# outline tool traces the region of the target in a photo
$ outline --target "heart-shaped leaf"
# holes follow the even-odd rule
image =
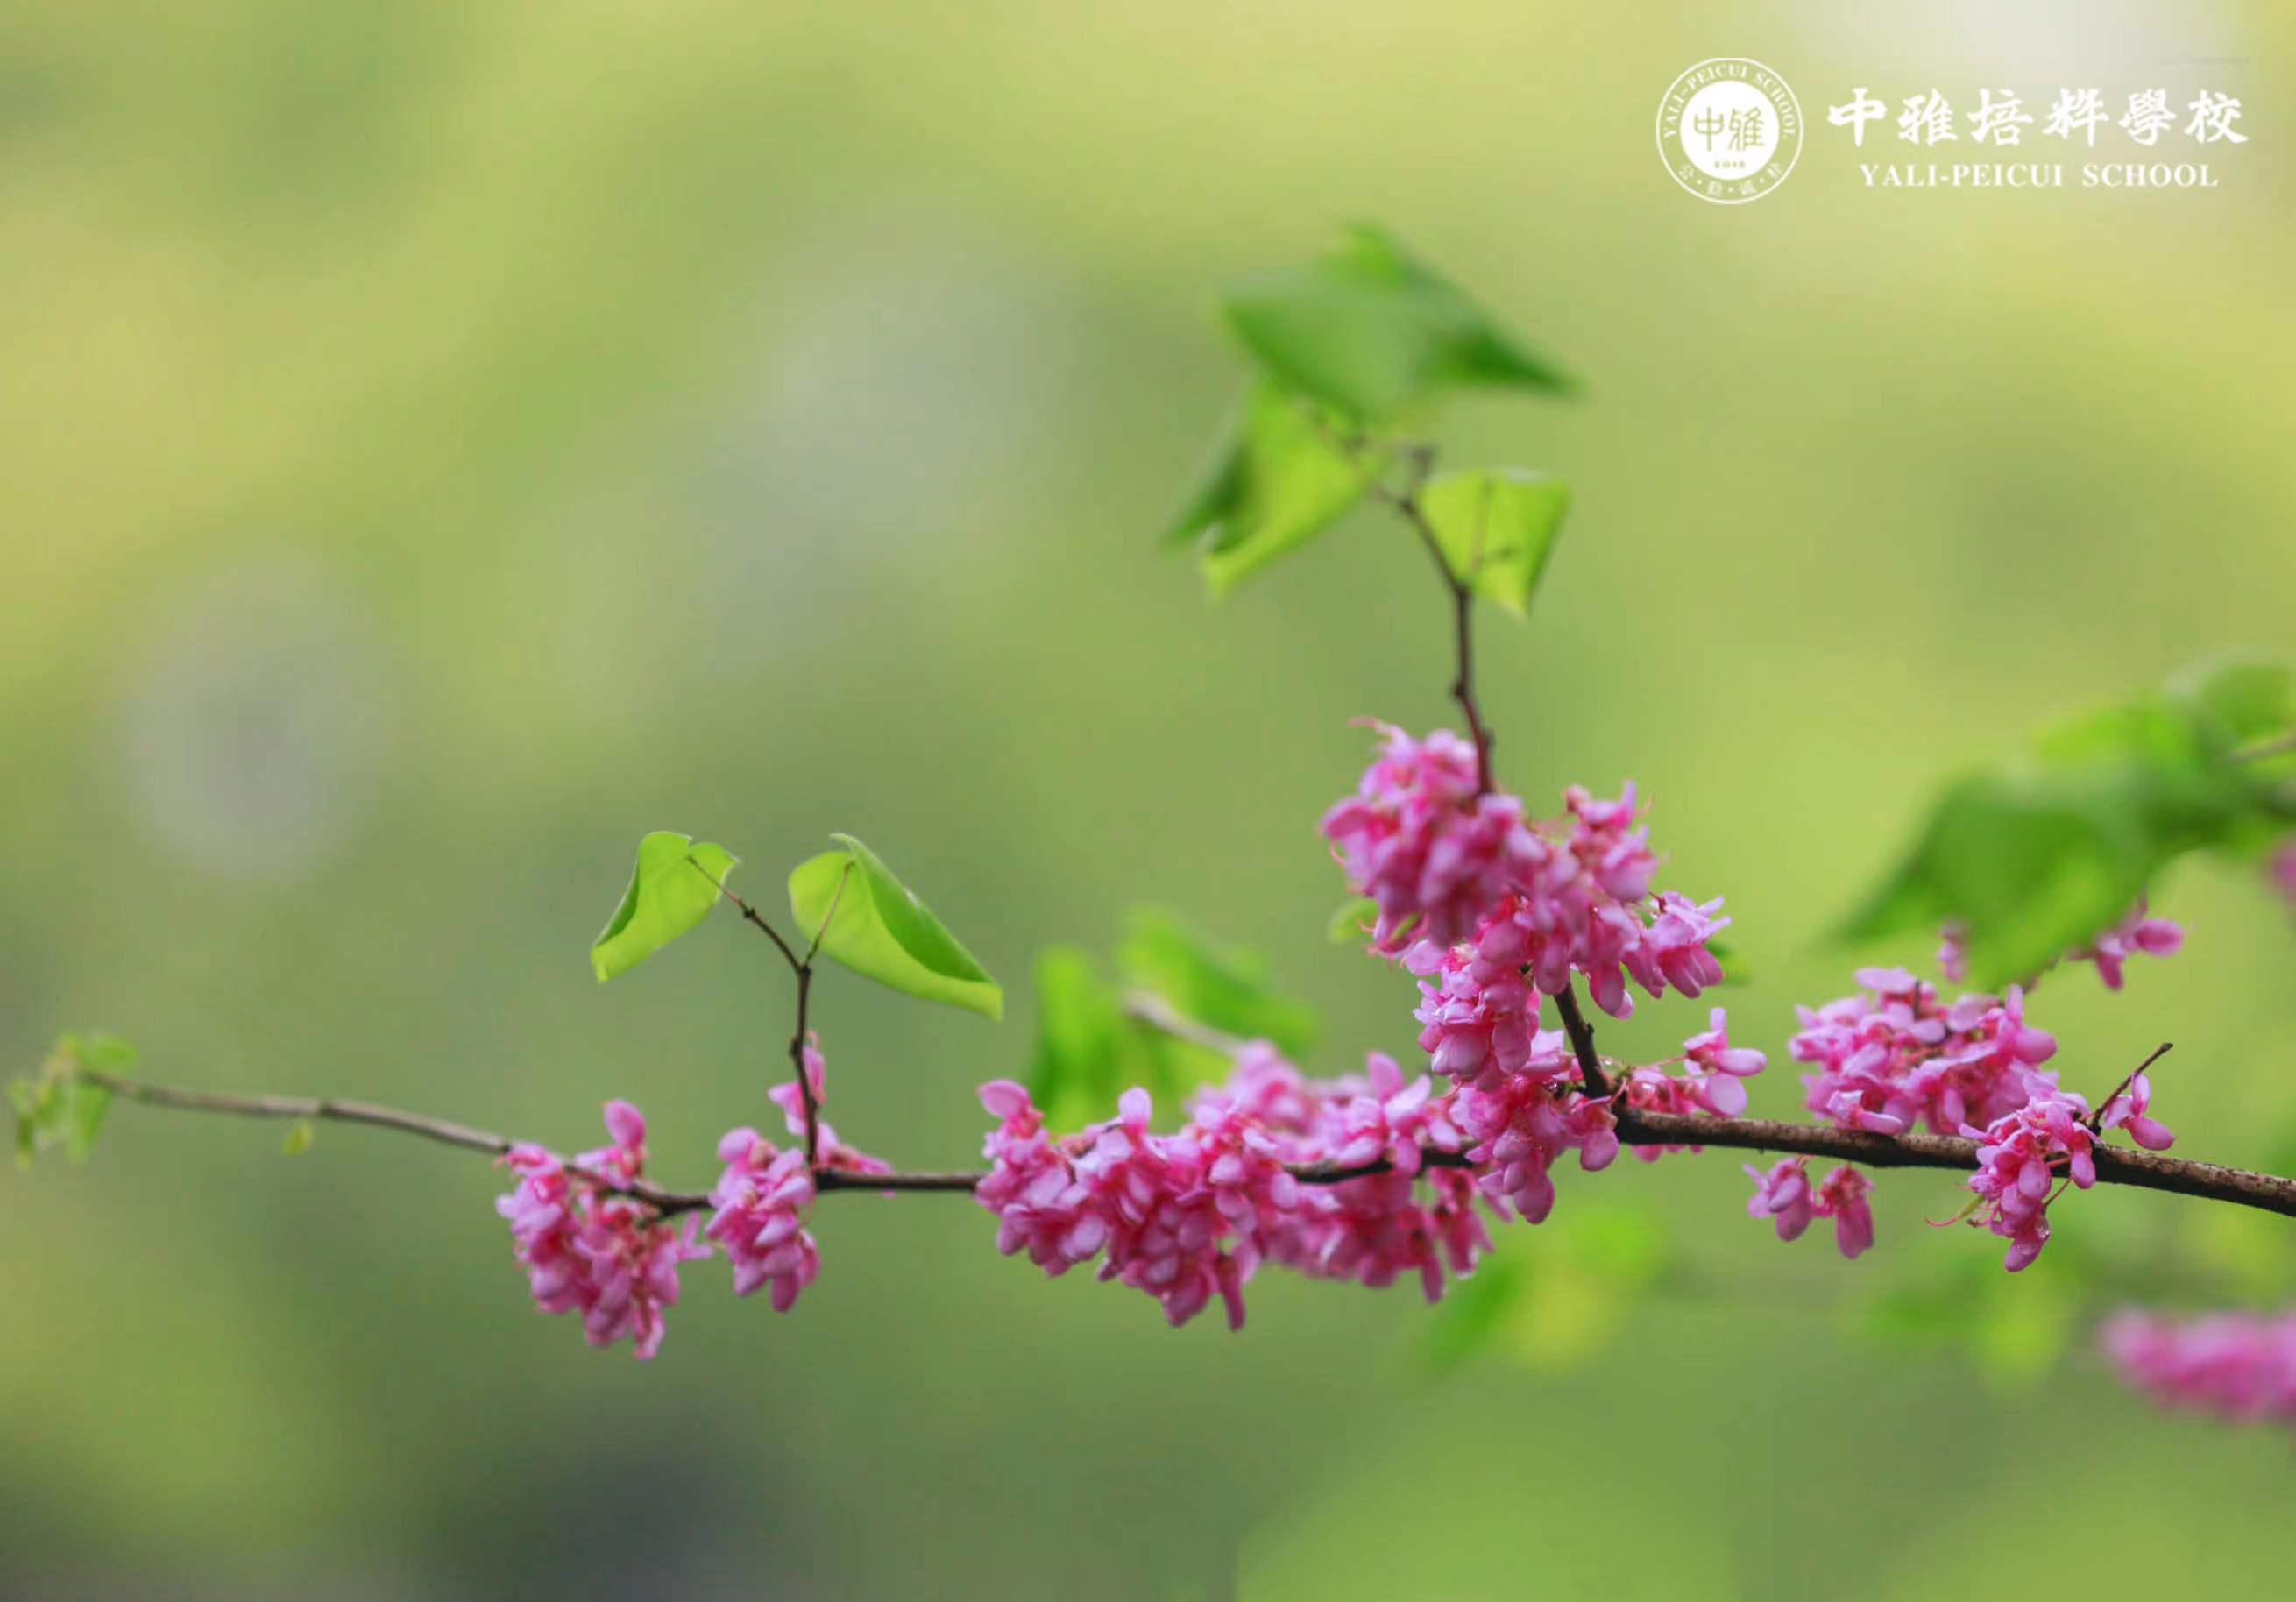
[[[1305,266],[1264,275],[1234,287],[1223,306],[1230,326],[1263,370],[1286,387],[1369,424],[1388,422],[1448,387],[1498,386],[1567,394],[1573,383],[1559,368],[1514,339],[1459,288],[1409,255],[1393,236],[1374,226],[1357,225],[1339,249]]]
[[[1384,450],[1369,445],[1351,453],[1339,427],[1311,401],[1264,383],[1248,395],[1218,453],[1165,533],[1165,543],[1197,545],[1207,581],[1215,595],[1224,595],[1262,568],[1300,548],[1338,522],[1361,500],[1388,458]]]
[[[1450,568],[1459,581],[1522,618],[1555,543],[1570,497],[1567,483],[1554,474],[1512,469],[1445,473],[1430,481],[1421,492],[1420,503]]]
[[[903,993],[1001,1019],[1004,995],[999,986],[926,907],[866,845],[849,834],[832,834],[840,849],[810,859],[793,870],[788,880],[791,910],[803,939],[809,943],[819,931],[821,950],[844,966]]]
[[[642,839],[631,880],[612,917],[594,942],[591,953],[594,973],[601,982],[632,968],[699,924],[720,898],[722,886],[738,860],[719,845],[696,842],[685,834],[668,831],[650,833]]]

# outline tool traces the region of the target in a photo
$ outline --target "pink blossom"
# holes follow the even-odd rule
[[[2154,1152],[2169,1149],[2176,1137],[2164,1124],[2146,1115],[2152,1093],[2148,1074],[2141,1070],[2132,1075],[2127,1087],[2106,1102],[2096,1121],[2099,1130],[2125,1129],[2137,1146]]]
[[[2296,837],[2292,837],[2279,847],[2270,861],[2269,876],[2280,893],[2292,903],[2296,903]]]
[[[1655,998],[1668,987],[1693,998],[1705,988],[1720,983],[1725,974],[1707,947],[1711,936],[1730,923],[1730,918],[1713,916],[1722,904],[1718,898],[1701,905],[1670,891],[1660,897],[1660,912],[1622,957],[1629,972]]]
[[[1042,1113],[1034,1107],[1025,1089],[1013,1081],[999,1080],[982,1085],[980,1094],[985,1108],[1000,1121],[986,1139],[984,1152],[992,1167],[975,1188],[975,1198],[998,1218],[997,1250],[1007,1255],[1024,1251],[1037,1266],[1055,1277],[1098,1254],[1107,1238],[1106,1220],[1088,1205],[1089,1194],[1078,1183],[1067,1160],[1044,1132]]]
[[[2004,1264],[2010,1272],[2021,1271],[2038,1257],[2051,1236],[2046,1212],[2059,1175],[2058,1163],[2072,1184],[2085,1190],[2095,1184],[2094,1138],[2083,1121],[2089,1110],[2081,1097],[2050,1087],[2042,1088],[2023,1108],[1996,1120],[1984,1130],[1965,1129],[1963,1133],[1978,1140],[1979,1168],[1967,1183],[1981,1200],[1974,1221],[2011,1242]]]
[[[1834,1168],[1818,1187],[1813,1208],[1819,1217],[1831,1216],[1834,1221],[1837,1247],[1845,1258],[1854,1260],[1874,1244],[1874,1226],[1867,1199],[1872,1189],[1871,1181],[1859,1171],[1846,1165]]]
[[[1694,1072],[1677,1076],[1669,1075],[1658,1065],[1637,1066],[1626,1074],[1623,1091],[1627,1105],[1648,1112],[1735,1118],[1745,1111],[1748,1097],[1742,1080],[1762,1072],[1767,1059],[1759,1050],[1729,1046],[1726,1012],[1719,1007],[1710,1010],[1710,1029],[1685,1040],[1683,1059]],[[1652,1162],[1662,1154],[1700,1148],[1644,1144],[1636,1148],[1636,1157]]]
[[[825,1105],[825,1063],[816,1034],[809,1033],[800,1059],[816,1108],[816,1167],[864,1175],[876,1175],[893,1171],[891,1163],[842,1143],[832,1126],[819,1116],[819,1109]],[[767,1095],[783,1112],[786,1132],[801,1141],[805,1133],[804,1100],[797,1083],[787,1080],[773,1086]]]
[[[1806,1172],[1806,1159],[1792,1157],[1780,1160],[1766,1171],[1749,1164],[1741,1165],[1757,1187],[1746,1204],[1749,1215],[1757,1219],[1771,1219],[1779,1240],[1790,1242],[1799,1238],[1807,1229],[1815,1213],[1812,1195]]]
[[[1968,967],[1965,927],[1956,922],[1944,926],[1940,932],[1940,944],[1935,955],[1939,974],[1948,982],[1958,984],[1966,981]]]
[[[1120,1097],[1119,1116],[1056,1146],[1044,1137],[1041,1117],[1021,1086],[994,1080],[981,1089],[984,1105],[1001,1120],[986,1146],[993,1169],[976,1188],[976,1196],[1000,1218],[999,1249],[1009,1253],[1023,1249],[1051,1274],[1105,1253],[1100,1274],[1153,1294],[1172,1325],[1184,1324],[1218,1296],[1234,1329],[1244,1320],[1242,1290],[1261,1259],[1259,1240],[1264,1220],[1295,1207],[1300,1186],[1279,1159],[1275,1142],[1242,1105],[1222,1097],[1200,1103],[1191,1122],[1173,1135],[1158,1135],[1148,1127],[1152,1107],[1146,1091],[1135,1088]]]
[[[2185,935],[2180,926],[2169,920],[2149,916],[2146,902],[2142,898],[2121,921],[2097,934],[2089,944],[2071,953],[2070,959],[2093,961],[2107,989],[2118,991],[2123,986],[2123,967],[2128,957],[2139,953],[2157,957],[2169,956],[2180,948]]]
[[[1379,725],[1383,749],[1362,776],[1357,795],[1332,805],[1319,825],[1357,892],[1372,898],[1378,908],[1374,943],[1381,951],[1398,952],[1413,937],[1447,946],[1467,936],[1484,912],[1505,895],[1510,883],[1536,874],[1547,850],[1524,826],[1520,801],[1500,793],[1479,793],[1478,760],[1472,743],[1445,729],[1419,741],[1392,726]]]
[[[2025,1023],[2023,993],[2013,987],[2005,998],[1967,995],[1947,1008],[1932,988],[1902,969],[1868,968],[1857,971],[1866,994],[1798,1011],[1802,1027],[1789,1044],[1792,1056],[1819,1070],[1804,1077],[1808,1109],[1841,1126],[1894,1135],[1922,1123],[1939,1133],[1956,1133],[1964,1123],[1990,1121],[2023,1105],[2030,1095],[2034,1070],[2055,1052],[2054,1037]]]
[[[1659,860],[1650,847],[1631,783],[1617,800],[1599,800],[1577,785],[1566,792],[1564,817],[1532,826],[1517,797],[1476,792],[1473,747],[1445,730],[1420,741],[1382,725],[1383,752],[1364,776],[1357,795],[1334,805],[1321,824],[1351,883],[1379,907],[1374,945],[1427,979],[1421,1014],[1430,1053],[1449,1048],[1439,1072],[1472,1073],[1485,1053],[1508,1060],[1536,1026],[1536,999],[1520,982],[1553,995],[1582,974],[1594,1003],[1615,1017],[1630,1015],[1629,975],[1656,997],[1670,987],[1692,997],[1723,977],[1708,943],[1729,921],[1717,915],[1721,903],[1649,891]]]
[[[723,1245],[732,1261],[735,1294],[745,1296],[769,1286],[771,1304],[776,1312],[786,1312],[819,1273],[817,1246],[803,1223],[816,1190],[800,1147],[780,1150],[753,1129],[740,1128],[728,1131],[718,1143],[718,1154],[725,1167],[709,1198],[716,1210],[704,1233]]]
[[[1490,1069],[1503,1073],[1521,1072],[1529,1064],[1537,1031],[1538,998],[1518,963],[1488,960],[1473,946],[1438,950],[1423,943],[1406,955],[1407,967],[1432,961],[1433,981],[1421,980],[1422,1002],[1414,1015],[1424,1025],[1417,1039],[1433,1071],[1466,1083]]]
[[[2296,1313],[2223,1312],[2181,1319],[2131,1310],[2112,1317],[2100,1329],[2100,1344],[2128,1385],[2151,1394],[2166,1405],[2218,1414],[2243,1423],[2271,1418],[2296,1421]]]
[[[1729,1046],[1726,1011],[1718,1007],[1710,1011],[1710,1029],[1685,1040],[1683,1060],[1693,1072],[1677,1076],[1668,1074],[1660,1064],[1638,1066],[1625,1073],[1622,1093],[1627,1105],[1646,1112],[1734,1118],[1744,1112],[1748,1097],[1742,1080],[1762,1072],[1767,1061],[1759,1050]],[[1636,1156],[1648,1162],[1667,1153],[1702,1150],[1697,1146],[1644,1145],[1636,1146]]]
[[[1577,1149],[1582,1169],[1596,1172],[1615,1159],[1620,1147],[1609,1100],[1586,1097],[1557,1079],[1528,1073],[1504,1077],[1496,1086],[1472,1085],[1458,1092],[1453,1116],[1474,1144],[1468,1154],[1480,1169],[1478,1183],[1484,1195],[1504,1217],[1510,1210],[1534,1225],[1549,1215],[1556,1195],[1548,1171],[1564,1151]]]
[[[1007,1080],[983,1086],[982,1102],[1000,1121],[984,1147],[993,1167],[975,1195],[999,1219],[999,1250],[1026,1253],[1050,1274],[1099,1257],[1102,1274],[1155,1294],[1170,1322],[1182,1323],[1218,1296],[1234,1326],[1242,1319],[1241,1289],[1260,1261],[1273,1261],[1312,1276],[1382,1286],[1413,1276],[1431,1301],[1443,1294],[1447,1274],[1467,1274],[1489,1246],[1472,1170],[1427,1160],[1463,1152],[1471,1137],[1457,1121],[1460,1095],[1423,1074],[1407,1081],[1392,1059],[1373,1053],[1362,1076],[1312,1080],[1263,1042],[1243,1047],[1228,1082],[1195,1097],[1189,1122],[1170,1135],[1152,1130],[1145,1093],[1128,1091],[1115,1119],[1061,1139],[1048,1136],[1024,1089]],[[1386,1170],[1332,1183],[1302,1183],[1292,1168],[1353,1170],[1377,1165]]]
[[[1261,1043],[1243,1048],[1228,1085],[1199,1099],[1199,1105],[1225,1097],[1258,1116],[1286,1162],[1353,1167],[1381,1160],[1395,1164],[1395,1171],[1334,1183],[1300,1186],[1291,1207],[1262,1217],[1258,1233],[1266,1259],[1309,1275],[1382,1286],[1413,1275],[1431,1302],[1446,1290],[1446,1273],[1467,1275],[1491,1244],[1477,1209],[1474,1176],[1464,1168],[1427,1166],[1424,1152],[1456,1153],[1466,1138],[1452,1121],[1456,1091],[1438,1096],[1425,1074],[1406,1084],[1392,1060],[1373,1053],[1362,1079],[1309,1080]]]
[[[1750,1217],[1771,1219],[1779,1239],[1790,1242],[1801,1236],[1815,1218],[1830,1218],[1834,1221],[1836,1245],[1845,1257],[1853,1260],[1873,1245],[1875,1232],[1868,1202],[1872,1184],[1862,1172],[1846,1165],[1835,1168],[1814,1189],[1808,1180],[1806,1157],[1790,1157],[1775,1162],[1767,1171],[1746,1163],[1742,1170],[1754,1182],[1756,1190],[1746,1204]]]
[[[586,1340],[603,1348],[628,1335],[637,1359],[649,1360],[658,1351],[664,1332],[663,1311],[677,1301],[679,1264],[709,1254],[693,1237],[693,1220],[671,1225],[650,1204],[606,1188],[641,1178],[645,1160],[644,1119],[634,1105],[618,1100],[607,1104],[604,1121],[612,1144],[577,1157],[571,1166],[531,1143],[513,1146],[500,1162],[518,1177],[512,1191],[497,1199],[496,1211],[507,1222],[537,1305],[543,1312],[580,1312]]]

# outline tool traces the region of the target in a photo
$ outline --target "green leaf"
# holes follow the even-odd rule
[[[20,1165],[28,1166],[37,1150],[61,1148],[72,1162],[84,1161],[93,1147],[112,1099],[111,1091],[81,1077],[84,1069],[122,1073],[134,1068],[136,1055],[132,1046],[116,1037],[96,1034],[85,1037],[69,1033],[60,1036],[37,1080],[20,1077],[9,1084],[10,1099],[16,1114],[16,1151]]]
[[[1642,1300],[1674,1268],[1665,1227],[1648,1209],[1630,1204],[1600,1203],[1577,1210],[1566,1225],[1550,1231],[1529,1251],[1487,1260],[1447,1293],[1427,1333],[1422,1353],[1439,1369],[1483,1354],[1504,1356],[1538,1370],[1567,1370],[1607,1349]]]
[[[66,1083],[62,1092],[61,1142],[69,1159],[76,1162],[84,1161],[91,1152],[112,1099],[111,1091],[75,1078]]]
[[[1366,941],[1377,917],[1378,905],[1372,898],[1363,897],[1351,900],[1334,910],[1327,924],[1328,938],[1335,944],[1346,944]]]
[[[1723,968],[1723,977],[1718,983],[1724,987],[1742,987],[1751,982],[1751,972],[1733,943],[1710,939],[1705,942],[1706,949]]]
[[[632,968],[699,924],[720,898],[720,889],[738,860],[718,845],[695,842],[688,835],[665,831],[647,834],[641,841],[632,877],[618,908],[592,946],[593,967],[601,983]]]
[[[282,1148],[283,1154],[291,1156],[302,1154],[312,1146],[316,1135],[316,1126],[312,1119],[303,1118],[295,1120],[290,1126],[283,1140]]]
[[[1419,502],[1456,579],[1522,618],[1550,555],[1571,497],[1567,484],[1556,475],[1510,469],[1440,474],[1423,486]]]
[[[39,1122],[38,1090],[31,1080],[20,1076],[12,1080],[9,1086],[10,1101],[15,1114],[15,1148],[18,1167],[29,1170],[37,1147]]]
[[[869,848],[850,834],[832,834],[841,848],[800,863],[788,879],[791,910],[802,940],[810,943],[819,931],[821,950],[851,970],[903,993],[1001,1019],[1004,992],[980,965],[923,904]]]
[[[1265,1039],[1295,1058],[1307,1053],[1317,1031],[1316,1015],[1310,1006],[1275,990],[1267,979],[1263,961],[1253,952],[1216,944],[1168,911],[1139,908],[1130,916],[1117,964],[1126,983],[1158,993],[1179,1013],[1217,1031],[1242,1039]]]
[[[2191,666],[2170,681],[2166,693],[2174,702],[2189,710],[2198,723],[2223,745],[2235,750],[2256,741],[2288,733],[2296,724],[2296,674],[2285,661],[2225,656]]]
[[[1267,274],[1238,284],[1224,299],[1228,325],[1261,368],[1286,388],[1331,406],[1351,419],[1373,424],[1393,419],[1447,389],[1472,386],[1512,387],[1563,395],[1575,386],[1561,370],[1506,333],[1458,287],[1409,255],[1393,236],[1372,225],[1350,228],[1339,249],[1305,266]]]
[[[1956,1241],[1957,1250],[1936,1266],[1925,1265],[1882,1287],[1866,1304],[1857,1320],[1865,1334],[1882,1343],[1904,1348],[1961,1351],[1995,1387],[2006,1390],[2030,1381],[2060,1360],[2079,1325],[2082,1302],[2081,1285],[2089,1269],[2062,1236],[2039,1264],[2013,1277],[2001,1272],[1999,1253]]]
[[[2038,735],[2025,760],[1966,776],[1945,790],[1902,862],[1849,920],[1844,933],[1864,939],[1958,922],[1966,928],[1972,982],[1986,989],[2034,974],[2122,916],[2167,866],[2187,851],[2251,853],[2287,828],[2270,798],[2264,765],[2236,760],[2236,746],[2285,710],[2285,671],[2251,664],[2225,664],[2181,679],[2167,692],[2087,713]]]
[[[1158,1048],[1144,1024],[1128,1015],[1120,994],[1102,978],[1090,956],[1071,947],[1053,947],[1040,954],[1036,970],[1039,1031],[1028,1083],[1031,1098],[1054,1129],[1074,1129],[1111,1116],[1122,1090],[1136,1085],[1146,1089],[1162,1107],[1177,1107],[1188,1085],[1174,1072],[1178,1061]]]
[[[1353,453],[1342,444],[1341,426],[1311,402],[1263,383],[1249,393],[1210,468],[1166,530],[1164,544],[1198,546],[1206,579],[1215,596],[1224,596],[1257,571],[1302,546],[1341,520],[1360,501],[1388,461],[1388,451],[1367,442]]]
[[[1486,1257],[1469,1276],[1451,1286],[1432,1314],[1428,1317],[1421,1341],[1421,1357],[1436,1372],[1447,1372],[1487,1352],[1519,1314],[1531,1286],[1531,1265],[1523,1253]]]

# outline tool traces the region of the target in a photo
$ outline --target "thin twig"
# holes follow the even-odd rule
[[[1250,1043],[1183,1015],[1163,997],[1151,990],[1135,990],[1124,995],[1124,1008],[1131,1017],[1167,1035],[1233,1057]]]
[[[742,917],[765,933],[775,944],[793,971],[804,965],[785,939],[752,905],[688,857],[686,861],[713,884],[723,897],[736,908]]]
[[[810,990],[813,971],[809,961],[800,964],[796,970],[795,1024],[789,1048],[802,1110],[803,1149],[808,1168],[817,1165],[819,1120],[818,1104],[805,1062]]]
[[[1489,793],[1496,786],[1489,753],[1495,739],[1482,717],[1474,686],[1472,632],[1473,588],[1456,575],[1418,495],[1434,460],[1433,448],[1423,447],[1415,449],[1413,459],[1419,465],[1403,490],[1374,485],[1374,492],[1406,521],[1428,552],[1452,600],[1456,652],[1456,670],[1450,691],[1466,722],[1478,758],[1478,795]]]
[[[1619,1138],[1627,1145],[1694,1146],[1783,1152],[1881,1167],[1973,1171],[1978,1165],[1975,1140],[1918,1133],[1888,1136],[1825,1125],[1658,1113],[1618,1105],[1614,1108]],[[364,1124],[498,1155],[516,1144],[500,1135],[368,1103],[326,1098],[225,1095],[153,1085],[83,1067],[75,1071],[89,1082],[144,1105],[184,1111],[272,1118],[328,1120]],[[2190,1195],[2296,1217],[2296,1179],[2100,1144],[2093,1152],[2099,1181]],[[814,1179],[820,1192],[897,1191],[969,1192],[985,1175],[980,1171],[924,1171],[868,1175],[837,1170],[817,1170]],[[645,1180],[623,1182],[586,1171],[576,1171],[601,1189],[646,1202],[667,1217],[710,1206],[707,1194],[670,1191]],[[1393,1171],[1382,1161],[1345,1167],[1321,1162],[1286,1165],[1302,1183],[1328,1184]],[[1431,1149],[1423,1154],[1423,1167],[1470,1167],[1463,1154]]]
[[[363,1101],[324,1097],[231,1095],[156,1085],[82,1066],[73,1071],[79,1078],[124,1099],[168,1109],[249,1117],[347,1122],[395,1130],[453,1146],[503,1156],[521,1143],[487,1130]],[[639,1199],[668,1216],[709,1206],[706,1194],[673,1192],[643,1179],[623,1180],[570,1164],[568,1171],[609,1193]]]
[[[2084,1121],[2093,1133],[2099,1133],[2102,1118],[2112,1103],[2129,1089],[2139,1075],[2144,1073],[2172,1048],[2172,1042],[2162,1042],[2121,1080],[2113,1091],[2096,1105]]]
[[[1554,998],[1588,1095],[1598,1099],[1611,1095],[1612,1088],[1603,1068],[1595,1046],[1593,1029],[1579,1007],[1573,983],[1566,982],[1565,987]]]

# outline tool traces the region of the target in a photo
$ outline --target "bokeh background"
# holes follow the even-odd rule
[[[1840,993],[1853,958],[1822,938],[1946,776],[2049,719],[2226,646],[2286,645],[2296,578],[2285,376],[2296,357],[2288,12],[2265,4],[1573,6],[1520,4],[618,5],[217,0],[189,12],[53,4],[0,15],[0,1046],[29,1070],[60,1026],[127,1033],[160,1080],[369,1096],[576,1146],[611,1093],[644,1105],[665,1179],[702,1177],[718,1130],[757,1116],[788,1016],[779,966],[730,919],[607,990],[585,958],[646,828],[725,840],[758,896],[838,827],[869,839],[1009,986],[1002,1027],[829,975],[817,994],[839,1124],[914,1166],[966,1162],[982,1132],[971,1087],[1028,1059],[1032,954],[1053,940],[1105,946],[1142,899],[1254,948],[1324,1015],[1323,1066],[1410,1045],[1409,989],[1324,935],[1340,891],[1311,826],[1363,760],[1355,715],[1446,719],[1443,607],[1407,538],[1365,515],[1218,608],[1154,538],[1237,382],[1209,309],[1218,283],[1319,249],[1345,218],[1380,218],[1590,382],[1584,403],[1478,402],[1447,419],[1451,458],[1559,469],[1579,497],[1529,626],[1486,625],[1485,694],[1517,787],[1641,781],[1674,883],[1728,900],[1752,984],[1730,997],[1736,1033],[1780,1055],[1793,1003]],[[1884,1179],[1878,1252],[1853,1267],[1749,1223],[1728,1155],[1566,1179],[1555,1222],[1502,1238],[1541,1307],[1477,1357],[1436,1365],[1415,1297],[1264,1277],[1247,1334],[1166,1329],[1144,1298],[996,1258],[988,1220],[958,1198],[825,1204],[823,1279],[786,1319],[695,1271],[658,1362],[599,1354],[529,1308],[475,1159],[352,1130],[285,1158],[277,1130],[119,1109],[94,1162],[0,1179],[0,1591],[33,1597],[1924,1597],[1953,1585],[2259,1587],[2296,1557],[2287,1440],[2154,1413],[2102,1374],[2082,1329],[2136,1266],[2168,1299],[2275,1302],[2296,1270],[2284,1225],[2142,1194],[2078,1198],[2040,1266],[2005,1282],[1935,1175]],[[2296,1124],[2296,932],[2246,872],[2192,866],[2160,891],[2191,943],[2110,998],[2085,974],[2045,988],[2072,1080],[2100,1089],[2162,1037],[2161,1110],[2196,1154],[2263,1163]],[[2209,193],[1867,193],[1824,108],[1862,84],[1882,95],[2141,83],[2241,94],[2247,133]],[[1734,51],[1776,68],[1815,122],[1798,172],[1751,208],[1695,204],[1651,151],[1657,97],[1693,61]],[[1703,1015],[1675,1002],[1604,1034],[1617,1050],[1663,1051]]]

